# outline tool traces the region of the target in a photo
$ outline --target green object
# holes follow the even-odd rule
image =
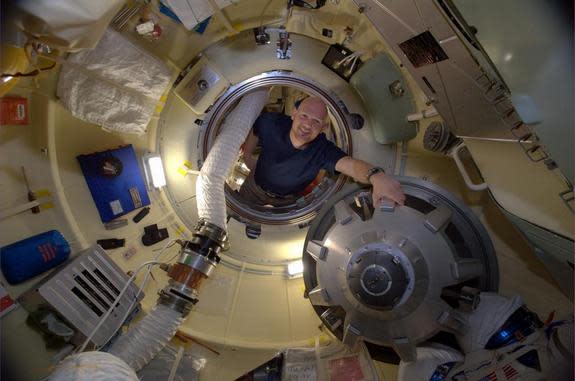
[[[407,115],[416,111],[413,97],[398,68],[392,60],[385,54],[380,54],[367,62],[352,76],[350,83],[359,94],[369,115],[368,120],[373,132],[375,140],[381,144],[389,144],[409,140],[415,137],[417,133],[417,123],[407,121]],[[391,92],[395,89],[395,94]],[[401,93],[403,95],[395,95]]]

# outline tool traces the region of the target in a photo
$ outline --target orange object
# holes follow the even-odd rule
[[[0,121],[0,125],[28,125],[28,107],[26,98],[18,97],[1,97]]]

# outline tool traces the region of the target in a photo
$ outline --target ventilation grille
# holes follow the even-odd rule
[[[415,68],[417,68],[442,61],[449,58],[432,34],[428,31],[427,31],[399,44],[400,49],[402,50]]]
[[[105,251],[99,246],[95,245],[82,253],[71,263],[39,287],[38,291],[48,304],[85,336],[91,334],[95,326],[111,307],[128,280],[128,276],[115,264],[108,257]],[[135,297],[137,292],[137,287],[132,284],[115,306],[109,317],[96,334],[92,340],[95,345],[102,345],[119,325]],[[143,298],[143,294],[139,294],[138,301]]]

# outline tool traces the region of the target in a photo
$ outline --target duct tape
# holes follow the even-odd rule
[[[192,164],[190,161],[186,160],[178,169],[178,173],[182,175],[182,176],[186,176],[188,173],[188,171],[192,169]]]
[[[37,198],[47,197],[51,195],[50,191],[46,189],[38,189],[40,190],[35,190],[34,193]]]
[[[176,235],[179,236],[183,235],[185,233],[185,229],[181,226],[179,224],[175,224],[175,227]]]

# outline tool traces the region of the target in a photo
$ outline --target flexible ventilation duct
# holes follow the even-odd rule
[[[154,309],[126,334],[118,339],[118,340],[108,352],[120,358],[137,372],[159,353],[172,338],[175,334],[178,327],[184,319],[181,313],[163,305],[157,305]]]
[[[198,216],[225,230],[226,226],[226,208],[224,187],[225,181],[231,168],[237,157],[238,150],[246,138],[251,128],[267,101],[268,97],[268,89],[261,89],[248,94],[243,97],[233,111],[228,115],[223,123],[222,130],[202,167],[196,183],[196,188]]]
[[[137,381],[138,377],[133,369],[129,367],[126,363],[117,357],[105,352],[90,351],[76,354],[67,357],[60,363],[57,366],[53,373],[48,378],[49,381],[97,381],[112,380]]]
[[[262,89],[246,95],[224,121],[221,134],[219,135],[202,168],[196,186],[199,217],[226,230],[226,209],[224,188],[225,180],[229,171],[236,159],[240,145],[245,141],[247,135],[268,99],[268,89]],[[181,313],[159,303],[153,310],[125,335],[119,338],[109,352],[123,360],[134,369],[138,371],[160,352],[171,339],[184,318]]]

